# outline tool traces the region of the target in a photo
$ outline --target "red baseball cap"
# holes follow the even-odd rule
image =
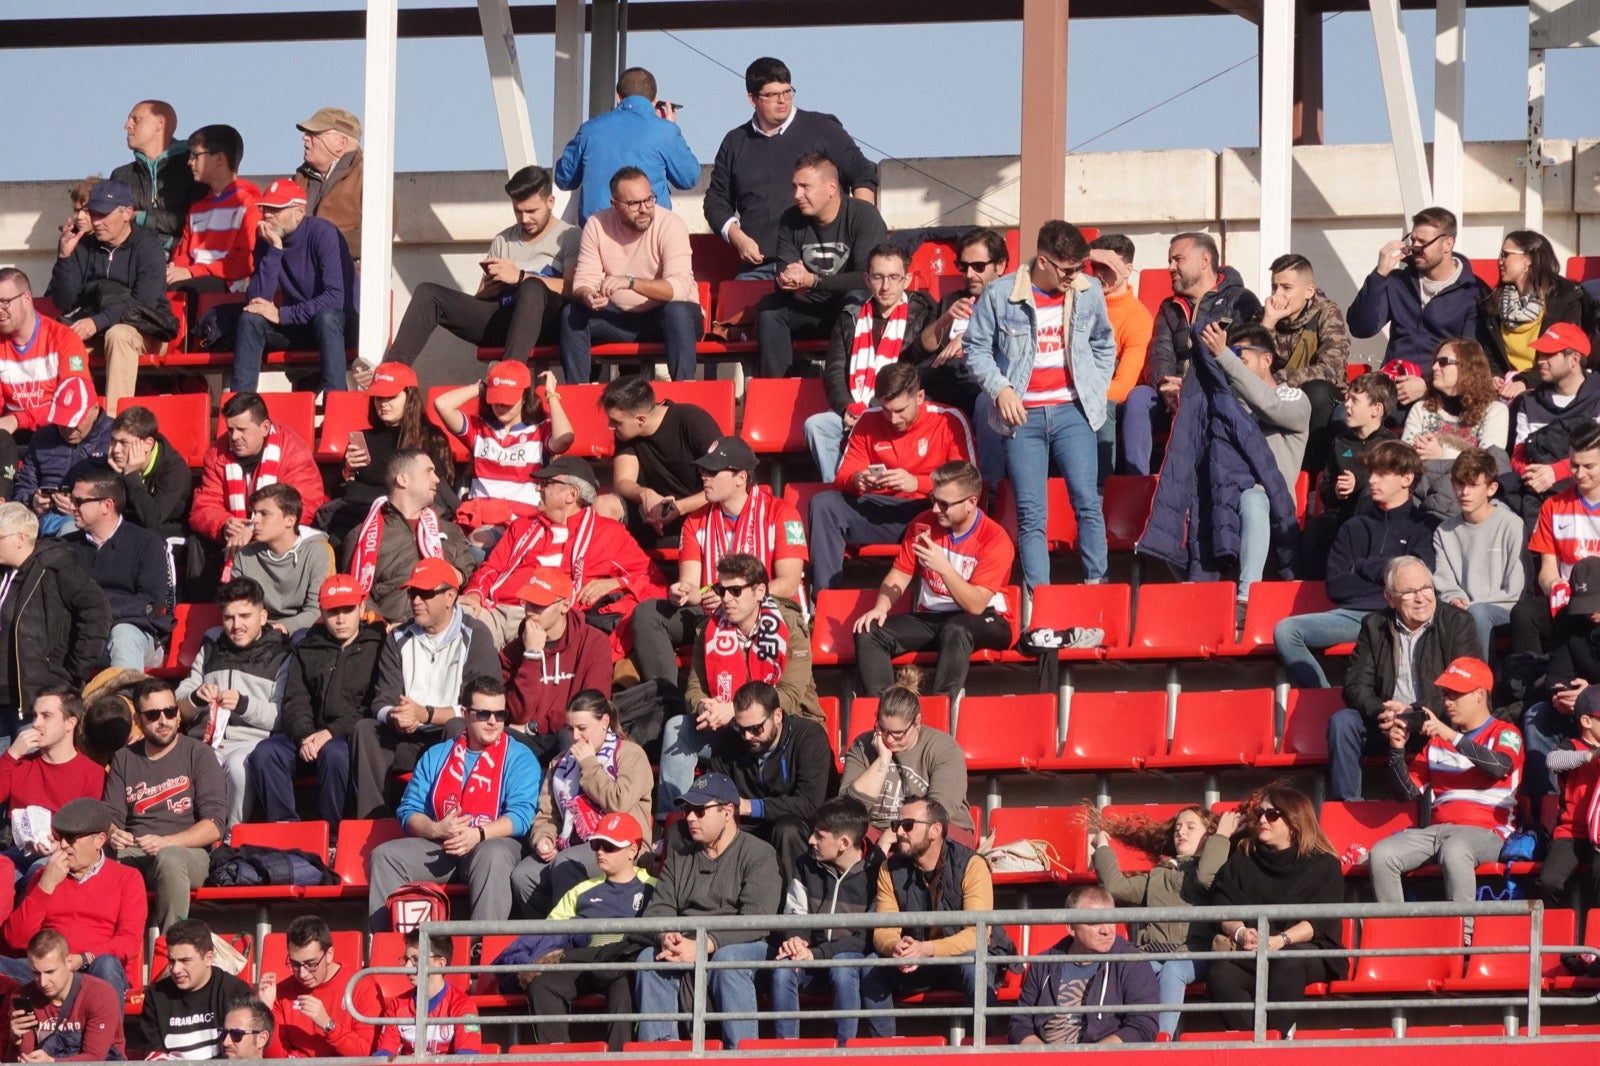
[[[1436,686],[1452,693],[1463,694],[1481,689],[1492,690],[1494,683],[1493,673],[1486,663],[1474,657],[1462,656],[1453,660],[1435,682]]]
[[[574,588],[571,577],[563,571],[549,567],[538,567],[532,573],[528,581],[519,589],[518,598],[528,604],[540,607],[547,607],[559,600],[573,600]]]
[[[68,377],[60,382],[54,393],[48,414],[49,423],[58,427],[69,428],[77,426],[99,401],[92,383],[85,377]]]
[[[502,360],[491,367],[486,379],[485,400],[491,404],[513,404],[520,401],[531,384],[531,373],[527,364],[511,360]]]
[[[290,179],[280,178],[272,182],[267,189],[257,200],[257,207],[282,208],[297,204],[304,206],[307,202],[305,190]]]
[[[404,585],[405,588],[432,590],[447,587],[454,589],[459,588],[460,579],[454,567],[444,559],[429,557],[419,560]]]
[[[325,579],[319,590],[319,605],[322,610],[329,610],[359,606],[365,601],[366,597],[353,577],[336,573]]]
[[[390,398],[400,395],[405,389],[418,386],[418,379],[413,369],[403,363],[385,362],[375,368],[368,390],[369,395],[379,398]]]
[[[643,834],[636,819],[627,813],[613,812],[604,817],[589,837],[590,841],[599,840],[621,848],[644,841]]]
[[[1571,323],[1557,322],[1549,327],[1531,346],[1536,353],[1557,354],[1566,350],[1573,350],[1586,357],[1591,354],[1591,344],[1589,338],[1580,326]]]

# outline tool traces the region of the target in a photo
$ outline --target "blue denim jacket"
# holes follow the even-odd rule
[[[991,400],[1009,385],[1021,396],[1031,375],[1036,351],[1036,310],[1032,294],[1031,274],[1025,269],[991,283],[977,301],[962,343],[969,369]],[[1107,395],[1115,366],[1116,347],[1101,285],[1087,273],[1081,273],[1073,280],[1070,333],[1068,352],[1074,388],[1087,422],[1098,431],[1107,415]]]

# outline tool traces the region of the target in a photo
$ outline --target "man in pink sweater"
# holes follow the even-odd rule
[[[105,768],[76,750],[74,736],[84,705],[76,690],[68,686],[49,686],[40,690],[33,703],[31,723],[20,729],[6,753],[0,757],[0,803],[13,812],[32,806],[53,814],[74,798],[99,798],[104,790]],[[53,850],[49,837],[37,842],[18,840],[4,854],[13,861],[19,879]]]
[[[649,178],[637,167],[623,167],[610,178],[611,206],[592,215],[584,225],[569,303],[563,310],[560,349],[566,384],[584,384],[590,381],[592,344],[662,341],[665,361],[673,380],[691,380],[695,374],[696,346],[704,331],[703,314],[692,269],[690,238],[685,223],[669,211],[658,209]]]
[[[23,982],[34,977],[25,954],[31,938],[43,928],[57,929],[67,937],[70,952],[66,962],[72,970],[86,972],[109,983],[120,998],[127,994],[130,968],[140,965],[147,914],[146,890],[140,873],[103,854],[112,817],[109,808],[98,799],[78,798],[66,804],[54,816],[52,829],[57,848],[35,873],[17,905],[0,929],[0,939],[13,957],[0,956],[0,972]]]

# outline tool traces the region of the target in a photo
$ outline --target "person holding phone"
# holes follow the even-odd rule
[[[55,929],[42,929],[28,943],[27,962],[33,980],[12,995],[8,1036],[1,1056],[7,1061],[34,1062],[69,1061],[99,1062],[126,1058],[122,995],[103,980],[70,966],[66,938]]]

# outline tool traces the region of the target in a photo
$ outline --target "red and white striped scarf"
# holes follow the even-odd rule
[[[275,423],[269,422],[267,435],[252,481],[248,480],[237,457],[230,455],[224,469],[225,505],[230,517],[250,522],[249,497],[252,492],[277,482],[281,456],[282,435]],[[223,568],[221,580],[225,582],[232,578],[233,556],[230,552]]]
[[[352,575],[363,592],[370,592],[374,581],[384,523],[383,507],[388,503],[385,495],[374,502],[360,529],[350,563]],[[416,529],[416,539],[419,556],[423,558],[444,558],[438,514],[430,507],[424,507],[419,516]]]
[[[724,611],[718,610],[708,618],[704,634],[704,659],[706,687],[718,700],[731,701],[735,692],[747,681],[760,680],[776,686],[787,664],[789,629],[775,600],[769,596],[760,606],[755,632],[748,638],[728,620]]]
[[[436,819],[442,820],[452,813],[460,813],[470,826],[485,826],[495,821],[501,814],[501,800],[509,736],[503,733],[494,743],[479,753],[469,775],[466,770],[465,756],[468,742],[465,733],[455,740],[436,780],[431,798]]]
[[[880,340],[874,345],[872,338],[876,304],[871,299],[864,303],[857,319],[848,368],[848,384],[852,401],[847,410],[858,417],[873,400],[876,377],[883,368],[899,360],[903,345],[908,317],[909,300],[903,293],[900,300],[890,311]]]
[[[774,538],[769,535],[771,518],[776,502],[769,489],[757,485],[749,491],[747,501],[736,519],[730,520],[720,505],[710,505],[701,545],[702,574],[713,575],[721,559],[728,554],[750,554],[761,560],[770,573],[773,569],[772,550]]]
[[[512,564],[488,586],[486,602],[501,603],[499,590],[516,575],[523,574],[522,564],[568,569],[575,590],[583,588],[587,552],[593,538],[596,521],[592,506],[581,509],[578,528],[571,531],[565,544],[552,544],[552,527],[556,524],[541,513],[533,515],[510,550]]]

